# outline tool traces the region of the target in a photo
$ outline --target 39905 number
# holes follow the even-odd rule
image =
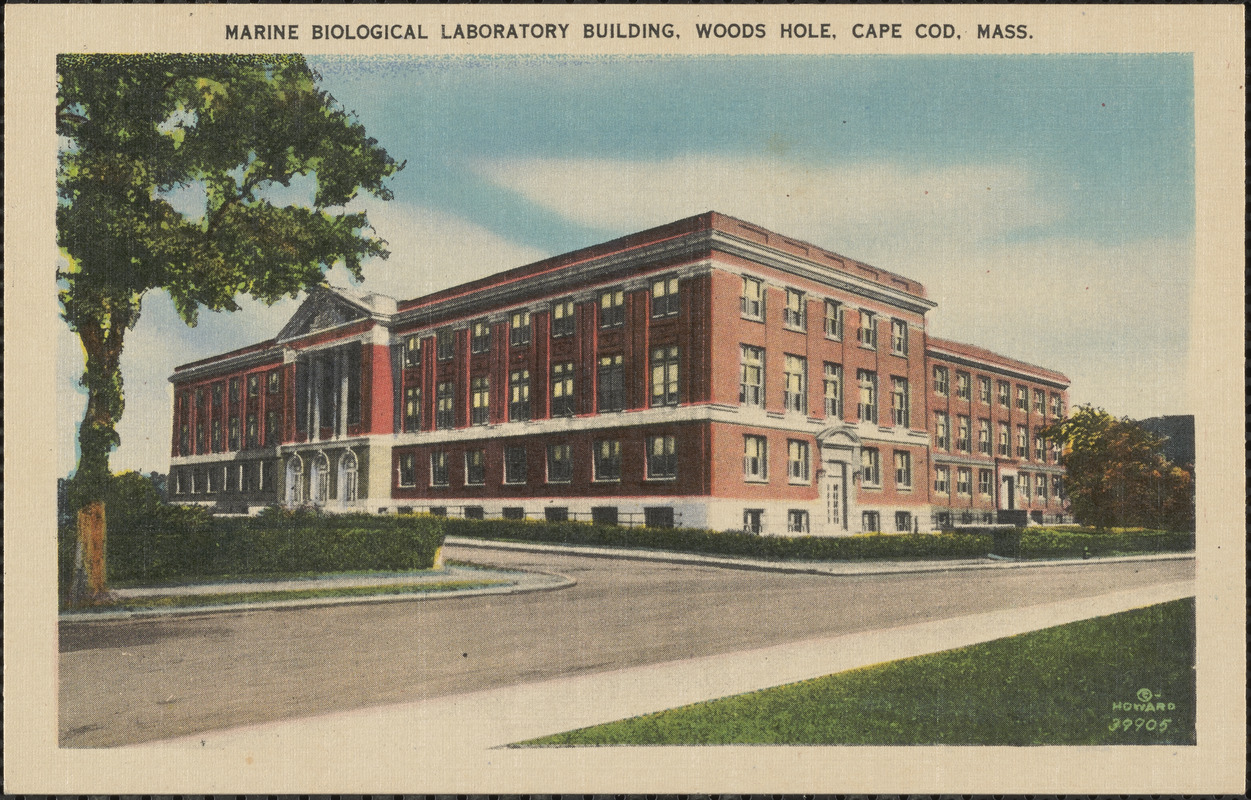
[[[1108,727],[1109,731],[1118,731],[1127,732],[1143,730],[1155,732],[1162,732],[1166,731],[1172,719],[1164,719],[1160,720],[1140,718],[1114,718]]]

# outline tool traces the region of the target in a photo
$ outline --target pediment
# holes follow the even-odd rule
[[[367,318],[371,315],[367,309],[331,289],[319,288],[313,290],[277,336],[279,341],[289,340]]]

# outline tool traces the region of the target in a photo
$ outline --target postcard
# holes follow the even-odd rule
[[[1243,458],[1244,11],[1230,6],[413,7],[168,5],[13,7],[6,25],[6,252],[5,787],[14,793],[1231,793],[1245,790]]]

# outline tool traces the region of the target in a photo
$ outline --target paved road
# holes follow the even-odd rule
[[[65,747],[94,747],[142,742],[220,728],[441,696],[612,669],[650,664],[1104,593],[1114,589],[1193,579],[1193,561],[1147,562],[1026,569],[854,577],[794,575],[544,554],[447,550],[448,557],[498,565],[562,572],[580,581],[571,589],[513,596],[456,598],[420,602],[229,613],[138,621],[61,625],[59,741]]]

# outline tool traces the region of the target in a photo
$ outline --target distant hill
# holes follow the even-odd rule
[[[1193,465],[1195,461],[1195,432],[1193,415],[1170,415],[1140,420],[1139,424],[1153,433],[1166,438],[1162,451],[1163,455],[1172,462],[1179,465]]]

